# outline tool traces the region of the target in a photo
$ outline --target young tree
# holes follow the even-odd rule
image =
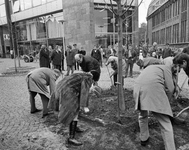
[[[123,46],[122,48],[123,42],[123,22],[127,20],[134,15],[134,14],[139,11],[136,11],[140,5],[143,1],[144,0],[141,0],[139,4],[136,7],[135,5],[135,9],[131,15],[127,16],[127,13],[131,8],[136,1],[138,2],[138,0],[113,0],[109,0],[111,7],[109,10],[113,13],[114,13],[115,18],[118,20],[118,119],[120,122],[120,110],[125,110],[125,105],[123,92],[123,88],[122,71],[122,52]],[[113,1],[116,2],[117,6],[117,13],[113,8]],[[105,0],[104,1],[105,3]]]

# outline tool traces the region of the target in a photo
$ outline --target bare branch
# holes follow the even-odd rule
[[[137,12],[135,8],[135,12],[134,10],[133,13],[125,18],[123,21],[124,21],[131,17]],[[138,10],[138,7],[142,4],[143,0],[141,0],[138,6],[137,7]],[[124,13],[125,14],[127,11],[124,12]]]
[[[131,7],[133,2],[135,1],[133,0],[132,0],[129,6],[123,13],[121,16],[124,16]]]
[[[118,14],[114,11],[113,6],[112,0],[110,0],[111,5],[111,9],[113,13],[117,16]]]

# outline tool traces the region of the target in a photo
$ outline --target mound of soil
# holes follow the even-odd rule
[[[120,113],[120,120],[118,120],[117,88],[112,88],[102,92],[102,97],[98,98],[94,96],[91,96],[90,103],[90,111],[88,114],[80,113],[80,126],[87,130],[83,134],[75,135],[79,140],[83,141],[84,145],[80,147],[68,147],[69,150],[81,150],[85,149],[98,150],[122,150],[120,149],[129,150],[144,150],[164,150],[164,145],[158,123],[151,113],[149,119],[150,139],[149,144],[145,147],[141,147],[140,142],[139,136],[138,115],[134,110],[134,102],[132,92],[133,91],[124,89],[124,95],[125,101],[126,111]],[[173,124],[175,140],[176,146],[178,150],[189,150],[189,127],[189,123],[186,119],[185,123],[179,124]],[[45,123],[48,127],[54,125],[54,130],[51,131],[66,137],[68,136],[68,128],[63,126],[56,130],[56,126],[58,126],[57,117],[52,116],[47,118]],[[172,107],[175,115],[181,110],[189,105],[189,100],[185,98],[180,97],[180,98],[170,103]]]

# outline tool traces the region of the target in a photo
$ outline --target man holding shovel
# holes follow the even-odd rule
[[[118,68],[118,57],[116,56],[110,56],[107,61],[105,65],[108,66],[110,63],[111,65],[112,70],[113,68],[113,72],[110,76],[110,79],[113,75],[114,85],[115,87],[117,83],[115,82],[117,82]],[[122,60],[122,69],[123,79],[124,79],[126,71],[126,64],[124,60]]]
[[[149,111],[153,113],[154,117],[157,119],[160,124],[160,127],[166,150],[176,150],[174,141],[173,130],[171,122],[170,117],[173,117],[173,115],[169,101],[168,95],[172,95],[172,97],[175,92],[178,92],[177,85],[176,87],[173,79],[173,75],[177,73],[179,69],[180,69],[178,65],[173,64],[171,67],[169,67],[165,65],[153,65],[149,66],[145,69],[143,71],[136,80],[133,93],[135,102],[135,110],[139,110],[139,120],[140,134],[141,144],[142,146],[146,146],[148,144],[149,138],[148,119],[148,115]]]

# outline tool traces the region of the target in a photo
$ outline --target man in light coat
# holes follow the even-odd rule
[[[48,110],[47,108],[50,96],[54,91],[55,87],[55,82],[60,75],[60,71],[57,69],[51,70],[50,68],[42,67],[43,68],[39,68],[32,70],[34,71],[29,72],[26,78],[26,80],[30,97],[31,111],[30,111],[32,114],[41,111],[37,109],[35,103],[35,97],[38,93],[40,96],[42,101],[43,107],[42,118],[48,115]],[[48,90],[47,86],[49,86],[50,90],[50,93]]]
[[[170,117],[173,117],[173,115],[167,94],[169,94],[173,95],[174,92],[178,92],[178,88],[177,90],[173,79],[173,74],[175,74],[180,68],[176,65],[173,64],[171,68],[165,65],[151,65],[149,66],[145,69],[143,71],[136,80],[133,93],[135,102],[135,110],[139,110],[139,121],[140,133],[141,145],[145,147],[149,140],[148,118],[148,111],[152,112],[154,116],[158,121],[160,123],[160,127],[164,142],[166,150],[175,150],[175,146],[173,132],[172,123],[171,125]]]
[[[112,74],[109,76],[112,77],[113,75],[114,82],[115,87],[116,86],[118,71],[118,57],[116,56],[110,56],[107,61],[105,65],[107,66],[107,65],[111,64],[111,68],[114,70]],[[123,79],[125,77],[126,69],[126,64],[125,60],[122,59],[122,71]]]

